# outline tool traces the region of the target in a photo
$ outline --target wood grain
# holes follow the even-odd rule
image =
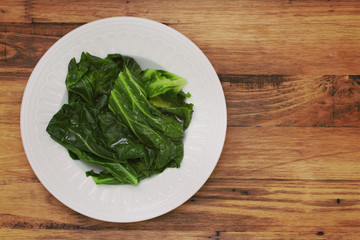
[[[138,1],[94,1],[90,4],[86,1],[63,1],[63,4],[54,4],[49,1],[33,0],[26,1],[28,6],[25,13],[32,23],[47,24],[51,23],[60,24],[81,24],[101,18],[115,16],[135,16],[149,18],[166,24],[182,32],[196,43],[208,57],[218,72],[232,74],[287,74],[291,75],[312,74],[359,74],[360,52],[358,47],[360,43],[360,1],[308,1],[304,2],[284,0],[280,1],[194,1]],[[20,22],[24,18],[20,14],[16,20],[4,17],[0,19],[4,23]],[[4,5],[5,14],[12,9],[10,5]],[[63,35],[63,30],[45,30],[59,32],[55,35]],[[36,53],[39,58],[44,51]],[[29,54],[33,56],[34,50]]]
[[[0,201],[0,239],[160,239],[358,239],[360,235],[360,131],[360,2],[348,0],[272,1],[217,1],[213,0],[201,1],[142,1],[74,1],[66,0],[61,3],[39,0],[13,1],[3,0],[0,4]],[[228,129],[223,151],[217,166],[206,184],[188,201],[168,214],[143,222],[122,224],[103,222],[80,215],[62,204],[45,189],[33,172],[24,152],[20,132],[20,110],[23,91],[33,68],[48,48],[68,32],[90,21],[111,16],[136,16],[156,20],[182,32],[198,45],[215,67],[225,93],[228,113]]]
[[[93,231],[77,230],[73,232],[72,237],[76,239],[104,239],[115,236],[126,236],[126,239],[157,239],[161,238],[182,239],[188,239],[192,240],[199,239],[208,239],[212,240],[221,239],[227,240],[240,239],[247,240],[258,239],[262,240],[283,239],[283,234],[281,233],[270,234],[266,233],[248,232],[227,232],[217,231],[213,232],[207,231],[198,231],[184,232],[180,234],[176,231],[136,231],[108,230],[96,231],[96,235],[95,237]],[[3,231],[5,237],[10,237],[18,239],[21,234],[25,234],[31,238],[42,239],[48,239],[52,238],[61,239],[67,239],[68,235],[66,230],[47,230],[46,232],[32,229],[21,230],[14,229]],[[291,232],[287,232],[288,239],[298,239],[303,240],[312,239],[317,239],[321,240],[328,239],[346,239],[353,240],[356,235],[350,235],[343,237],[342,233],[333,233],[330,238],[320,231],[315,234],[313,233],[303,233],[299,234]]]
[[[232,126],[306,126],[338,127],[340,126],[347,127],[360,127],[360,77],[355,75],[339,76],[332,75],[320,76],[305,75],[301,76],[291,76],[273,75],[269,76],[239,75],[219,75],[226,95],[228,111],[228,124]]]
[[[28,20],[28,15],[27,17],[28,11],[28,5],[26,1],[16,0],[3,0],[1,1],[0,10],[0,22],[27,22]]]
[[[333,128],[331,132],[326,128],[253,128],[229,127],[224,151],[218,165],[211,177],[201,190],[185,204],[170,213],[152,220],[138,223],[124,224],[106,223],[88,218],[74,212],[61,204],[48,193],[33,175],[24,155],[13,156],[21,146],[21,139],[15,135],[6,137],[0,140],[12,139],[16,144],[13,148],[15,152],[7,151],[8,156],[3,156],[1,163],[2,188],[0,190],[0,195],[8,197],[1,200],[2,212],[0,219],[2,229],[60,229],[72,231],[85,230],[146,230],[151,231],[175,229],[180,225],[182,230],[194,235],[199,229],[206,230],[210,237],[214,231],[235,232],[253,231],[264,232],[280,232],[295,229],[299,233],[303,232],[309,235],[324,232],[328,235],[338,233],[340,227],[344,233],[360,234],[359,230],[360,222],[358,216],[360,209],[360,166],[355,161],[359,154],[360,146],[351,144],[360,137],[352,128]],[[332,141],[325,141],[330,137]]]

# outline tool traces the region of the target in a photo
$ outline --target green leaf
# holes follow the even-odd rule
[[[169,113],[167,114],[175,115],[179,121],[183,126],[184,130],[189,126],[192,118],[193,110],[193,104],[189,104],[185,102],[185,99],[191,96],[190,93],[186,94],[181,91],[178,93],[172,90],[169,91],[153,98],[150,98],[150,102],[154,104],[157,107],[164,113]]]
[[[109,54],[107,57],[114,61],[118,66],[120,70],[121,71],[125,71],[125,67],[134,74],[139,76],[142,70],[140,66],[133,58],[119,54]]]
[[[107,146],[118,154],[118,159],[122,160],[142,158],[147,158],[147,151],[145,147],[128,129],[125,124],[124,124],[117,119],[109,112],[98,116],[102,132],[103,133],[105,142]]]
[[[57,114],[55,114],[49,123],[46,130],[54,140],[63,145],[70,144],[82,150],[99,156],[106,159],[117,159],[116,153],[109,150],[101,140],[101,134],[96,117],[94,113],[95,110],[88,107],[83,103],[79,102],[75,102],[70,104],[64,104]]]
[[[128,126],[128,127],[139,139],[146,147],[158,149],[159,153],[154,162],[157,168],[161,168],[167,164],[172,160],[178,158],[180,154],[178,150],[180,143],[173,141],[173,138],[183,138],[183,127],[173,118],[162,114],[154,105],[149,102],[141,88],[141,85],[136,81],[134,76],[126,69],[125,73],[121,72],[110,95],[109,104],[109,108],[113,113],[117,117]]]
[[[88,53],[82,53],[80,62],[76,63],[75,57],[70,62],[68,68],[68,73],[66,79],[66,85],[68,90],[81,96],[86,102],[92,106],[94,106],[98,98],[103,95],[108,95],[112,89],[115,81],[120,70],[118,66],[114,61],[109,58],[102,59],[94,56]],[[72,94],[68,96],[73,97]]]
[[[103,171],[99,173],[96,173],[92,170],[88,171],[87,170],[86,175],[87,177],[91,176],[95,183],[99,185],[99,184],[116,185],[123,184],[127,182],[121,181],[120,181],[116,178],[111,175],[112,174],[105,172],[107,171]]]
[[[182,126],[173,118],[163,114],[148,100],[143,87],[133,74],[127,69],[125,71],[120,73],[110,97],[109,102],[109,108],[113,113],[118,114],[122,120],[139,138],[145,145],[150,146],[149,141],[146,140],[146,136],[140,137],[140,135],[146,135],[156,130],[165,135],[172,138],[183,137],[184,135]],[[135,127],[139,127],[147,131],[142,133],[142,130],[136,132]]]
[[[87,153],[71,145],[65,145],[65,148],[66,147],[78,156],[81,160],[94,165],[101,167],[108,172],[114,177],[121,182],[132,183],[130,184],[137,185],[139,181],[138,180],[135,170],[128,164],[122,164],[117,162],[113,162],[105,159],[103,159],[93,154],[89,153]]]
[[[183,78],[177,75],[163,70],[148,69],[143,72],[143,79],[147,84],[147,90],[149,98],[152,98],[171,90],[175,92],[175,93],[179,93],[182,88],[186,85],[187,81]]]

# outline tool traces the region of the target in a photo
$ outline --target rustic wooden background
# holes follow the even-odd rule
[[[0,0],[0,177],[0,238],[81,239],[287,239],[360,239],[360,233],[360,1],[313,0],[309,1],[282,0],[276,1],[211,1],[134,1],[96,1]],[[30,73],[40,58],[54,42],[70,31],[90,21],[111,16],[137,16],[159,21],[183,33],[197,44],[207,56],[218,73],[226,96],[228,111],[228,129],[224,150],[217,166],[207,183],[186,203],[169,213],[154,219],[137,223],[120,224],[103,222],[83,216],[71,210],[54,198],[42,185],[34,174],[23,151],[20,133],[19,118],[22,95]]]

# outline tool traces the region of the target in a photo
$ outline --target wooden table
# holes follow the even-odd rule
[[[53,1],[31,0],[23,1],[1,0],[0,5],[0,179],[0,238],[83,239],[360,239],[360,233],[360,1],[297,1],[293,0],[269,1],[104,1]],[[144,222],[121,224],[103,222],[80,215],[56,200],[42,185],[32,171],[23,150],[20,133],[19,118],[22,94],[30,74],[39,59],[54,42],[70,31],[90,21],[111,16],[137,16],[159,21],[183,33],[197,44],[207,56],[217,71],[226,96],[228,115],[228,130],[223,152],[216,168],[206,184],[189,201],[167,214]]]

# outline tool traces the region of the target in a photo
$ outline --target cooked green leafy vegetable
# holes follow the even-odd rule
[[[75,58],[70,61],[66,81],[66,86],[68,90],[68,102],[53,116],[46,129],[50,136],[69,151],[69,155],[75,160],[81,160],[104,169],[97,174],[93,170],[86,172],[86,176],[91,176],[96,184],[132,184],[136,185],[142,180],[154,174],[160,173],[169,167],[180,167],[184,155],[183,144],[184,131],[190,124],[194,105],[185,102],[191,95],[185,93],[181,90],[186,83],[185,79],[163,70],[147,69],[143,72],[139,65],[133,58],[119,54],[110,54],[103,59],[87,53],[82,53],[80,61],[76,62]]]
[[[103,59],[93,56],[88,53],[83,53],[81,56],[81,60],[77,64],[75,58],[71,60],[68,67],[68,73],[66,79],[66,85],[68,90],[73,93],[76,93],[82,97],[89,105],[93,106],[98,97],[104,95],[109,94],[113,87],[116,78],[120,71],[117,64],[112,60],[108,57]]]
[[[144,71],[143,76],[144,81],[146,82],[148,93],[149,98],[152,98],[165,93],[170,90],[173,90],[175,93],[179,93],[182,88],[186,85],[187,81],[183,78],[174,74],[163,70],[148,69]]]
[[[185,102],[186,98],[192,97],[190,93],[185,94],[185,93],[181,91],[177,93],[172,90],[169,91],[153,98],[150,98],[150,102],[155,106],[161,111],[165,113],[171,114],[177,117],[177,118],[181,123],[184,129],[186,129],[189,125],[191,121],[193,110],[193,104]]]

